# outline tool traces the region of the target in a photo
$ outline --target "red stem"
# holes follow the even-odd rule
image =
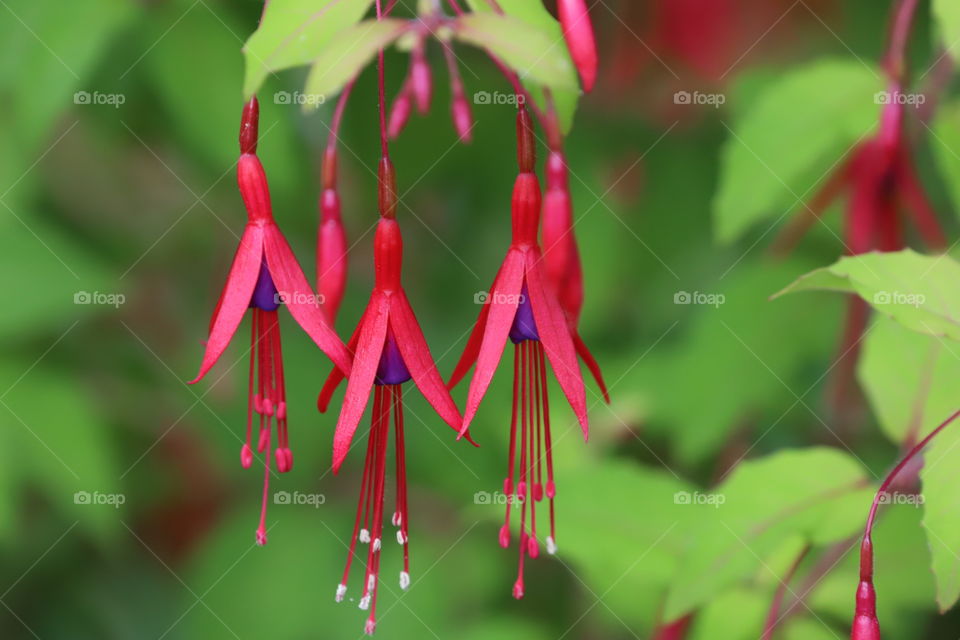
[[[885,57],[884,65],[892,81],[902,86],[905,80],[906,72],[906,49],[917,8],[918,0],[901,0],[894,16],[888,47]]]
[[[378,82],[380,131],[382,156],[385,158],[389,156],[387,137],[386,122],[385,95],[384,51],[381,47],[378,54]],[[378,20],[382,19],[384,15],[381,4],[381,0],[376,0],[376,14]]]
[[[781,619],[780,612],[789,583],[793,578],[810,549],[807,545],[802,550],[790,568],[786,576],[781,580],[776,592],[766,620],[764,631],[761,640],[772,640],[775,629]]]
[[[873,558],[871,536],[876,514],[883,495],[885,495],[899,473],[918,453],[924,449],[929,442],[960,416],[960,410],[958,410],[931,432],[907,453],[887,476],[879,488],[873,500],[866,524],[861,549],[861,580],[871,580],[873,573]]]

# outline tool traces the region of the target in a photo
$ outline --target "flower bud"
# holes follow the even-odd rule
[[[597,74],[598,57],[592,23],[584,0],[558,0],[558,10],[561,26],[573,61],[581,77],[584,91],[590,92],[594,86]]]
[[[425,58],[423,47],[421,46],[413,50],[410,77],[412,91],[416,101],[416,105],[418,112],[422,115],[426,115],[429,111],[432,95],[432,79],[430,67]]]
[[[332,324],[335,320],[346,288],[348,266],[346,234],[342,223],[340,199],[336,190],[328,188],[322,193],[320,203],[321,219],[318,231],[317,260],[317,291],[328,319]]]
[[[412,108],[412,98],[410,93],[405,86],[395,100],[390,112],[388,124],[388,135],[390,139],[396,139],[401,134],[407,123],[411,114]]]
[[[459,90],[455,90],[452,101],[452,116],[455,129],[461,141],[468,143],[472,141],[473,118],[469,104],[461,87]]]

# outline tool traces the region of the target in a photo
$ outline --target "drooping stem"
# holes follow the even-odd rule
[[[787,574],[780,580],[780,584],[777,589],[766,619],[763,635],[761,640],[772,640],[774,632],[778,624],[783,617],[780,613],[786,592],[789,588],[789,584],[795,575],[800,565],[810,550],[810,546],[805,546],[801,551],[789,569]]]
[[[918,4],[918,0],[900,0],[894,15],[888,46],[884,61],[884,66],[891,81],[901,86],[905,83],[906,75],[906,51]]]
[[[875,496],[870,509],[861,543],[860,574],[861,585],[865,584],[870,586],[872,595],[873,565],[872,531],[878,509],[884,497],[900,472],[923,450],[930,441],[938,435],[957,418],[960,417],[960,410],[958,410],[931,432],[907,453],[887,476],[881,484]],[[860,598],[858,594],[858,608],[862,599],[872,605],[872,597]]]
[[[381,147],[382,156],[385,158],[389,156],[387,137],[385,100],[385,93],[384,50],[381,48],[378,53],[378,93]],[[376,13],[378,21],[384,17],[381,0],[376,0]]]

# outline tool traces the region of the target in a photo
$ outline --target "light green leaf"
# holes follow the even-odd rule
[[[455,37],[463,41],[491,51],[517,72],[523,82],[529,80],[562,90],[578,91],[579,87],[573,66],[565,51],[565,47],[562,37],[558,40],[551,38],[549,34],[516,17],[491,13],[472,13],[457,19],[454,28]]]
[[[248,40],[243,49],[246,61],[244,88],[245,100],[256,93],[268,75],[284,69],[309,64],[332,46],[337,35],[361,19],[371,4],[373,0],[271,0],[268,4],[259,28]]]
[[[563,34],[560,24],[547,10],[541,2],[532,2],[528,0],[503,0],[498,3],[505,14],[516,18],[539,30],[554,42],[563,42]],[[575,90],[551,87],[551,91],[563,134],[568,133],[571,128],[581,93],[579,87]],[[524,84],[527,85],[533,98],[541,108],[545,108],[545,99],[542,86],[525,78]],[[489,13],[493,10],[488,0],[469,0],[468,3],[473,11],[480,13]],[[550,56],[562,56],[572,65],[565,42],[562,46],[556,46],[550,49]]]
[[[859,379],[884,432],[896,443],[903,443],[907,440],[916,441],[921,429],[949,414],[960,406],[957,382],[960,378],[960,347],[939,338],[914,332],[888,318],[881,317],[870,329],[863,342],[863,352],[858,365]]]
[[[839,500],[856,496],[858,503],[868,505],[871,492],[865,489],[867,480],[859,463],[845,453],[830,448],[811,448],[802,450],[789,450],[741,464],[720,486],[706,494],[720,499],[716,508],[704,510],[692,525],[696,542],[684,555],[671,587],[664,614],[667,619],[674,619],[711,601],[719,593],[768,566],[766,559],[792,540],[799,546],[806,542],[822,545],[841,540],[855,533],[862,525],[865,512],[854,509],[838,509]]]
[[[676,495],[691,495],[695,488],[666,472],[634,464],[606,460],[562,473],[558,478],[558,500],[563,503],[562,521],[558,526],[559,558],[572,560],[577,566],[576,571],[594,591],[604,594],[604,602],[630,622],[649,628],[655,623],[662,597],[677,569],[678,559],[690,543],[688,522],[706,508],[682,503]],[[643,496],[643,508],[624,508],[638,496]],[[651,595],[641,599],[635,597],[639,592]]]
[[[362,22],[340,31],[314,61],[306,82],[305,92],[309,98],[304,105],[306,109],[312,109],[334,95],[373,58],[379,50],[388,46],[408,29],[409,22],[398,19],[372,20]]]
[[[935,336],[944,336],[960,341],[960,265],[950,256],[925,256],[910,250],[892,253],[871,253],[842,258],[832,266],[819,269],[800,278],[780,292],[776,296],[799,291],[826,290],[856,293],[881,313],[891,317],[911,330]]]
[[[936,583],[937,599],[941,612],[950,609],[960,598],[960,560],[955,549],[960,548],[960,495],[957,490],[960,474],[960,424],[952,424],[932,442],[924,456],[924,466],[920,473],[923,484],[924,510],[923,526],[927,535],[931,556],[931,564]],[[960,401],[954,384],[955,405],[950,411],[938,416],[929,416],[921,428],[921,437],[934,428],[960,406]],[[957,357],[951,353],[950,358]]]
[[[960,212],[960,103],[954,102],[942,106],[938,111],[929,144],[943,177],[943,181],[952,198],[955,212]],[[951,4],[959,10],[960,4]],[[960,43],[957,44],[958,50],[960,52]]]
[[[713,212],[716,236],[722,241],[730,243],[759,221],[785,215],[802,206],[856,142],[868,136],[875,126],[879,109],[874,96],[883,87],[878,73],[853,60],[824,60],[786,73],[776,80],[736,117],[722,152],[720,184],[714,201]]]
[[[957,53],[957,48],[960,43],[960,5],[954,0],[932,0],[932,11],[939,24],[944,43],[951,55],[956,57]]]
[[[699,611],[694,619],[689,640],[715,640],[719,638],[726,640],[757,640],[769,609],[772,596],[771,592],[754,589],[731,589],[718,593],[716,597]]]

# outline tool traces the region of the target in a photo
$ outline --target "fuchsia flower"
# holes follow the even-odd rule
[[[546,274],[556,293],[560,305],[566,315],[567,323],[577,353],[590,370],[602,392],[606,403],[611,401],[598,363],[579,334],[579,324],[584,298],[583,269],[574,228],[572,201],[569,192],[569,172],[563,152],[555,149],[549,153],[546,171],[546,192],[543,205],[543,224],[542,239],[545,250],[543,256]]]
[[[254,97],[244,108],[240,135],[241,155],[238,165],[238,185],[249,216],[225,286],[211,320],[209,335],[198,375],[190,384],[200,381],[221,356],[236,332],[248,309],[252,310],[246,441],[241,450],[241,465],[248,469],[254,460],[251,446],[253,414],[259,414],[258,451],[265,454],[265,474],[260,523],[255,536],[259,545],[267,541],[265,523],[270,471],[270,451],[274,423],[277,431],[277,444],[274,450],[278,471],[287,472],[292,468],[293,460],[289,444],[281,344],[277,310],[283,303],[301,327],[341,370],[350,372],[350,355],[323,315],[295,257],[273,218],[266,176],[256,153],[259,114],[257,101]]]
[[[400,585],[404,590],[410,585],[408,540],[409,526],[405,461],[403,395],[401,385],[412,380],[440,417],[454,430],[460,431],[462,417],[444,385],[401,283],[402,239],[399,226],[394,218],[396,205],[394,168],[385,156],[381,163],[381,218],[378,224],[375,241],[375,285],[368,305],[349,343],[355,357],[334,437],[333,469],[336,473],[342,465],[373,390],[374,404],[357,512],[345,571],[335,594],[338,602],[344,597],[357,542],[369,544],[360,608],[370,610],[366,631],[371,634],[375,626],[376,599],[384,523],[385,469],[392,413],[396,455],[396,508],[391,519],[404,552],[404,568],[400,575]],[[330,375],[320,395],[318,404],[321,411],[326,410],[333,392],[345,376],[336,368]]]
[[[317,291],[330,324],[334,325],[346,287],[348,262],[347,253],[347,241],[341,217],[341,201],[336,187],[337,181],[337,158],[335,146],[330,146],[325,154],[323,168],[323,191],[320,197],[320,207],[321,217],[318,229],[317,250]]]
[[[542,269],[542,254],[537,240],[541,202],[540,186],[534,170],[535,146],[531,124],[526,109],[521,107],[518,116],[518,157],[521,172],[515,184],[512,206],[513,240],[464,351],[448,384],[451,388],[458,383],[476,362],[476,370],[471,381],[461,435],[469,428],[499,363],[508,337],[514,344],[514,386],[508,469],[503,492],[511,497],[499,536],[501,547],[509,547],[511,502],[520,504],[520,550],[519,573],[512,592],[517,599],[524,595],[523,568],[525,556],[536,557],[539,553],[536,523],[536,505],[545,497],[550,500],[550,534],[545,538],[548,552],[556,552],[556,532],[553,503],[556,493],[553,471],[551,430],[547,392],[546,369],[549,363],[587,438],[588,426],[584,387],[573,342],[564,315]]]
[[[598,62],[597,50],[593,28],[585,0],[558,0],[557,6],[562,30],[572,59],[580,74],[584,90],[589,93],[595,84]]]

